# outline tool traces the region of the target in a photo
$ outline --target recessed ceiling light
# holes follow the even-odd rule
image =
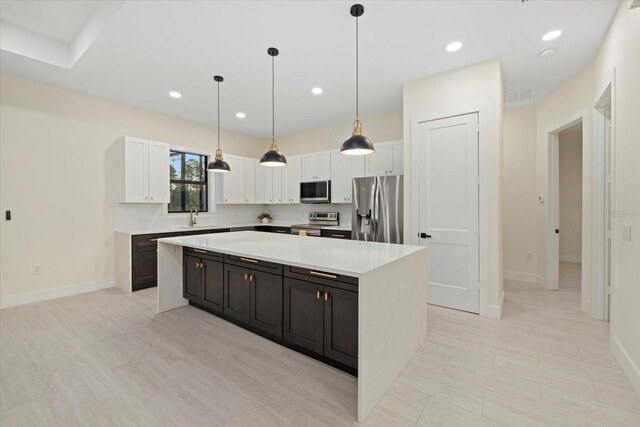
[[[458,50],[462,47],[462,43],[457,41],[451,43],[446,46],[446,50],[449,52],[453,52]]]
[[[553,40],[561,36],[562,32],[563,31],[557,30],[553,30],[555,31],[551,31],[543,35],[542,39],[545,41],[548,41]]]
[[[244,119],[246,116],[246,114],[242,112],[238,112],[237,114],[236,112],[236,117],[240,119]]]
[[[541,57],[546,57],[550,56],[555,53],[555,49],[551,48],[553,49],[548,49],[543,51],[538,55]]]
[[[316,95],[319,95],[323,93],[323,89],[318,87],[313,87],[315,88],[312,88],[311,92]]]
[[[175,98],[177,99],[182,97],[181,93],[176,91],[170,91],[169,94],[170,97]]]

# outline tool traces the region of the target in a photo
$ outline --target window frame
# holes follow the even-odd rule
[[[207,213],[212,212],[211,207],[212,193],[211,189],[212,183],[210,182],[208,169],[206,169],[210,156],[208,153],[203,153],[187,149],[174,147],[170,147],[170,159],[172,153],[177,153],[181,154],[181,175],[184,176],[187,155],[197,156],[204,158],[203,175],[204,181],[197,181],[178,179],[173,179],[170,173],[169,182],[169,188],[171,189],[171,184],[188,185],[197,185],[204,186],[204,190],[200,193],[204,195],[206,210],[198,210],[199,213]],[[170,202],[165,205],[164,213],[171,216],[189,214],[191,212],[186,210],[174,211],[169,210],[171,203]],[[187,204],[184,198],[181,202],[181,208]]]

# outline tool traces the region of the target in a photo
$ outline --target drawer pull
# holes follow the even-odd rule
[[[312,270],[308,272],[310,273],[309,274],[320,277],[326,278],[337,279],[338,276],[336,275],[318,272]]]
[[[281,230],[276,230],[276,233],[287,233],[287,231]]]
[[[194,252],[200,253],[207,254],[207,251],[198,249],[193,249]]]
[[[316,294],[316,299],[320,300],[322,296],[322,292],[321,291],[317,291]]]
[[[325,292],[324,295],[324,300],[327,301],[331,298],[329,297],[331,297],[329,292]]]
[[[337,238],[345,238],[345,236],[341,234],[332,234],[332,237]]]
[[[245,262],[258,263],[260,262],[257,260],[248,258],[240,257],[240,260]]]
[[[156,238],[154,239],[149,239],[150,242],[155,242],[159,240]]]

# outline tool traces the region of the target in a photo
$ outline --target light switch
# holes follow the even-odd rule
[[[623,239],[626,240],[631,241],[631,224],[624,223],[622,224],[623,230]]]
[[[539,203],[543,204],[544,202],[544,194],[539,194],[538,199],[539,199]]]

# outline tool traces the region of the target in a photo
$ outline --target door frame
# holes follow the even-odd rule
[[[551,290],[559,290],[559,234],[554,231],[559,228],[559,133],[581,122],[583,127],[582,146],[584,154],[585,140],[585,134],[584,130],[585,122],[585,112],[580,112],[563,119],[546,132],[547,138],[547,188],[546,192],[547,196],[546,222],[547,228],[545,232],[547,246],[546,255],[546,273],[545,288]],[[583,202],[582,209],[582,218],[584,223],[586,219],[586,207]],[[581,259],[586,259],[583,246],[581,253]],[[585,181],[583,172],[582,181],[582,185],[583,191]],[[585,157],[583,154],[583,171],[584,169]],[[583,281],[583,292],[584,290],[584,279]]]
[[[608,321],[610,317],[610,308],[614,309],[614,300],[612,296],[614,292],[615,276],[616,218],[613,212],[605,212],[606,206],[606,193],[604,188],[607,184],[605,173],[605,164],[606,160],[605,151],[605,125],[606,121],[604,111],[608,103],[610,107],[610,124],[611,130],[609,140],[611,192],[611,208],[615,206],[615,84],[615,67],[609,81],[605,82],[602,90],[598,91],[593,103],[593,119],[592,202],[591,245],[590,258],[592,267],[591,284],[591,302],[590,313],[592,318]],[[611,215],[612,224],[610,237],[611,241],[609,273],[610,277],[610,290],[606,285],[606,231],[604,223],[607,215]]]
[[[478,161],[479,181],[478,204],[478,219],[479,295],[479,315],[501,319],[503,295],[499,306],[489,306],[489,288],[489,244],[488,240],[489,230],[489,203],[488,172],[489,148],[488,143],[491,120],[497,120],[490,115],[487,104],[477,104],[438,111],[410,119],[410,152],[417,155],[409,155],[411,168],[410,187],[410,224],[409,228],[410,239],[405,239],[409,244],[419,245],[419,183],[417,171],[419,167],[418,148],[418,127],[420,123],[469,114],[478,113]],[[501,135],[495,135],[497,139]]]

